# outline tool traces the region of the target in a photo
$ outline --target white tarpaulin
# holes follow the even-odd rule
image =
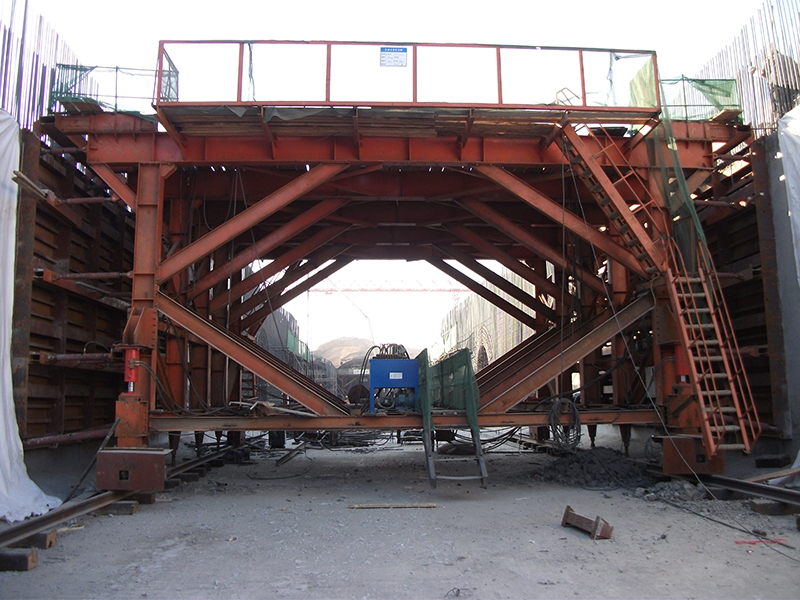
[[[44,494],[28,476],[15,414],[11,375],[11,344],[16,226],[17,186],[12,180],[13,170],[18,169],[20,152],[19,127],[14,118],[0,109],[0,517],[12,522],[21,520],[29,516],[42,514],[62,503],[59,499]]]
[[[798,281],[800,278],[800,106],[787,113],[780,119],[778,125],[780,150],[782,155],[782,159],[789,210],[788,218],[790,219]]]

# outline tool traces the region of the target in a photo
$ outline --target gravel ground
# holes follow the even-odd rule
[[[437,490],[429,487],[422,448],[389,443],[379,449],[336,450],[312,449],[279,467],[275,463],[278,453],[254,453],[250,464],[228,465],[211,471],[204,479],[160,494],[155,504],[142,506],[133,516],[87,516],[70,523],[53,549],[39,552],[39,567],[28,573],[0,573],[0,598],[216,598],[585,598],[797,598],[800,587],[800,552],[780,545],[756,543],[757,537],[708,520],[679,507],[752,531],[756,529],[791,546],[800,547],[793,516],[765,516],[751,512],[746,501],[699,500],[696,487],[675,481],[667,485],[637,479],[636,471],[620,454],[604,448],[560,459],[507,446],[486,457],[490,480],[485,490],[476,482],[440,481]],[[613,539],[592,541],[584,531],[560,526],[566,505],[587,517],[601,516],[614,527]],[[349,506],[370,503],[435,504],[435,508],[355,509]],[[475,464],[448,459],[439,472],[472,473]],[[604,466],[589,475],[583,467],[599,457]],[[574,477],[553,481],[557,472],[569,472],[575,464]]]

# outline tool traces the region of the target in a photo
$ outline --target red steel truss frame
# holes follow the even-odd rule
[[[504,105],[498,46],[498,103],[489,105],[416,102],[410,102],[344,106],[330,99],[330,59],[333,42],[322,42],[329,54],[325,102],[304,102],[293,121],[266,118],[265,108],[298,106],[298,102],[253,103],[242,99],[244,42],[234,42],[240,50],[237,98],[232,102],[181,102],[159,93],[154,101],[163,132],[149,120],[123,113],[59,114],[46,124],[49,133],[78,147],[96,176],[136,214],[132,300],[122,345],[139,351],[125,356],[135,380],[118,404],[120,446],[145,445],[151,431],[378,429],[419,428],[418,415],[364,415],[254,345],[251,337],[270,313],[351,261],[375,258],[427,260],[528,326],[535,335],[479,373],[481,425],[544,425],[547,415],[535,408],[536,397],[570,389],[569,374],[578,369],[588,379],[625,354],[625,337],[631,329],[651,330],[654,310],[663,319],[668,298],[662,277],[665,237],[672,222],[660,190],[659,169],[653,157],[668,151],[663,140],[646,137],[658,120],[659,107],[590,107],[583,84],[579,105]],[[581,408],[583,423],[652,424],[669,418],[670,399],[680,379],[674,365],[682,351],[679,339],[659,334],[641,365],[623,365],[627,378],[615,373],[612,398],[586,390]],[[715,147],[747,140],[747,129],[732,123],[672,123],[684,174],[698,179],[715,168]],[[224,411],[242,396],[237,374],[241,368],[267,381],[300,405],[291,415],[267,408],[247,415]],[[520,304],[512,303],[444,261],[452,261],[492,281],[478,259],[495,259],[536,287],[535,297],[506,281],[493,282]],[[642,406],[624,400],[645,393],[642,369],[657,363],[655,401]],[[566,147],[578,145],[589,169],[578,172]],[[437,427],[465,426],[463,415],[436,416]],[[160,43],[157,91],[162,89],[167,42]],[[643,129],[634,137],[602,128],[609,123]],[[272,261],[262,272],[248,275],[241,271],[256,259]],[[638,198],[649,197],[647,211],[638,211]],[[611,341],[611,357],[604,357],[601,348]],[[411,45],[415,72],[419,45]],[[577,51],[583,80],[583,49]],[[634,244],[647,251],[637,256]]]

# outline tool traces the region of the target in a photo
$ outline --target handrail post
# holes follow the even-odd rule
[[[237,95],[236,102],[242,102],[243,80],[244,52],[244,42],[240,42],[239,45],[238,73],[237,88]]]
[[[332,51],[332,45],[333,44],[329,43],[325,46],[327,47],[326,68],[326,86],[325,99],[328,104],[331,100],[331,73]]]
[[[581,92],[581,96],[582,106],[587,106],[586,86],[585,79],[584,62],[583,49],[578,51],[579,62],[580,76]]]
[[[503,87],[502,82],[501,59],[501,48],[497,46],[496,51],[497,73],[498,97],[498,104],[503,105]]]
[[[417,69],[418,55],[417,51],[418,47],[416,44],[412,46],[413,61],[412,82],[412,102],[416,104],[418,100],[417,96],[418,92],[418,82],[417,77],[418,71]]]
[[[157,67],[156,88],[154,92],[154,104],[160,105],[163,73],[163,62],[165,49],[164,48],[164,42],[160,40],[158,54]]]

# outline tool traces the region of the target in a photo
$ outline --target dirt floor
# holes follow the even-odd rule
[[[509,443],[487,457],[490,480],[485,490],[476,481],[440,481],[437,490],[429,487],[421,445],[399,446],[392,440],[381,447],[344,450],[311,449],[279,467],[275,463],[281,452],[253,452],[250,463],[216,468],[199,481],[159,494],[157,503],[143,506],[132,516],[87,516],[63,526],[56,547],[39,552],[39,567],[27,573],[0,573],[0,598],[322,598],[797,598],[800,587],[800,551],[776,544],[754,543],[758,538],[691,513],[678,505],[739,528],[755,529],[800,549],[800,536],[792,516],[768,516],[752,513],[746,500],[689,500],[696,488],[633,483],[636,475],[615,470],[613,452],[600,453],[602,478],[572,477],[572,486],[551,480],[554,468],[566,473],[571,466],[546,454],[522,451]],[[614,527],[612,539],[593,541],[582,531],[560,525],[567,504],[584,516],[600,516]],[[435,504],[435,508],[363,509],[354,504]],[[441,464],[440,472],[475,468],[473,463]]]

